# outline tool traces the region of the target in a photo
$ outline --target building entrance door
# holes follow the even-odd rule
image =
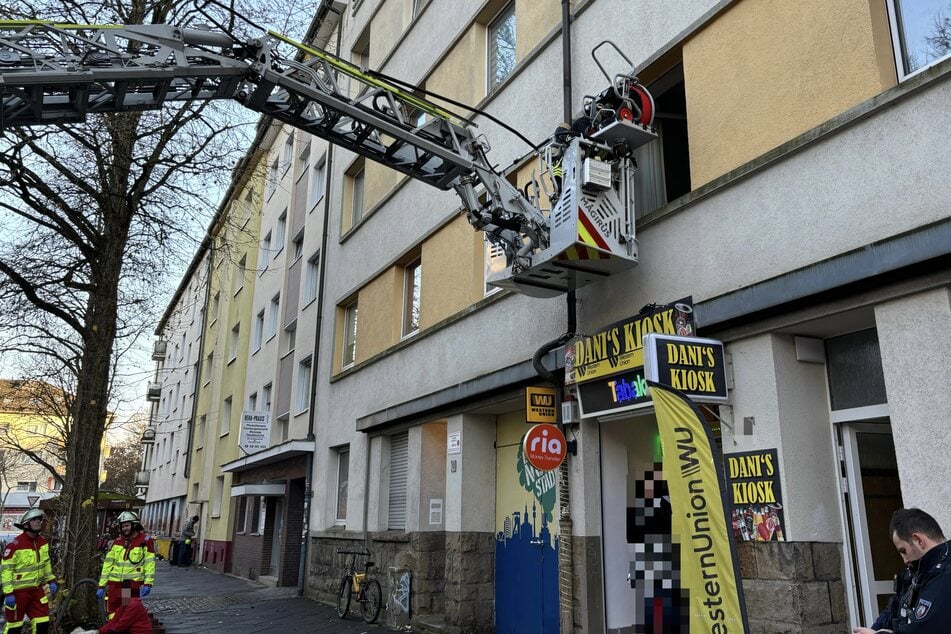
[[[273,497],[275,498],[268,498],[268,513],[272,515],[273,519],[269,574],[271,576],[278,577],[280,573],[280,557],[282,542],[284,517],[283,508],[283,498]]]
[[[890,424],[886,422],[847,422],[839,425],[839,433],[845,477],[843,492],[854,583],[853,611],[858,608],[852,619],[865,626],[871,625],[893,592],[893,578],[901,569],[902,563],[889,535],[888,527],[892,513],[903,506],[893,439]]]

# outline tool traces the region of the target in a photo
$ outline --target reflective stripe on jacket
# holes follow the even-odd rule
[[[154,542],[146,533],[138,533],[128,540],[120,535],[106,553],[98,585],[103,588],[108,582],[138,581],[146,585],[152,585],[154,580],[155,566]]]
[[[8,595],[19,589],[38,587],[55,579],[53,573],[50,559],[48,542],[45,538],[38,536],[34,539],[24,532],[9,543],[3,552],[2,565],[0,572],[3,593]]]

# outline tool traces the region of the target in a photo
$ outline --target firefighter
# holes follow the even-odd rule
[[[121,604],[123,582],[130,582],[128,587],[136,589],[140,597],[144,598],[149,594],[154,580],[155,566],[154,542],[144,530],[137,515],[131,511],[125,511],[119,515],[120,534],[113,542],[104,559],[96,596],[101,599],[108,594],[107,610],[109,619],[113,618]]]
[[[3,551],[1,578],[4,601],[6,625],[3,634],[22,634],[24,617],[28,616],[31,622],[33,634],[46,634],[49,630],[49,602],[44,586],[48,585],[51,596],[57,591],[49,553],[48,540],[39,535],[45,523],[45,514],[36,508],[25,512],[18,523],[13,525],[24,531],[9,543]]]

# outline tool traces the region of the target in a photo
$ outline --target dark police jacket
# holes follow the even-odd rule
[[[951,629],[951,557],[949,543],[945,542],[933,548],[920,559],[911,581],[899,599],[897,613],[892,614],[891,630],[898,634],[947,634]]]

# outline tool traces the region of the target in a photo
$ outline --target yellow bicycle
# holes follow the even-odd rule
[[[349,611],[352,598],[356,595],[364,621],[369,624],[373,623],[377,620],[382,604],[382,590],[378,581],[368,577],[369,569],[375,565],[372,561],[365,559],[363,564],[364,572],[356,572],[356,557],[361,556],[367,558],[371,555],[366,551],[338,551],[338,555],[348,556],[347,571],[340,581],[336,601],[336,608],[338,616],[342,619],[346,617]]]

